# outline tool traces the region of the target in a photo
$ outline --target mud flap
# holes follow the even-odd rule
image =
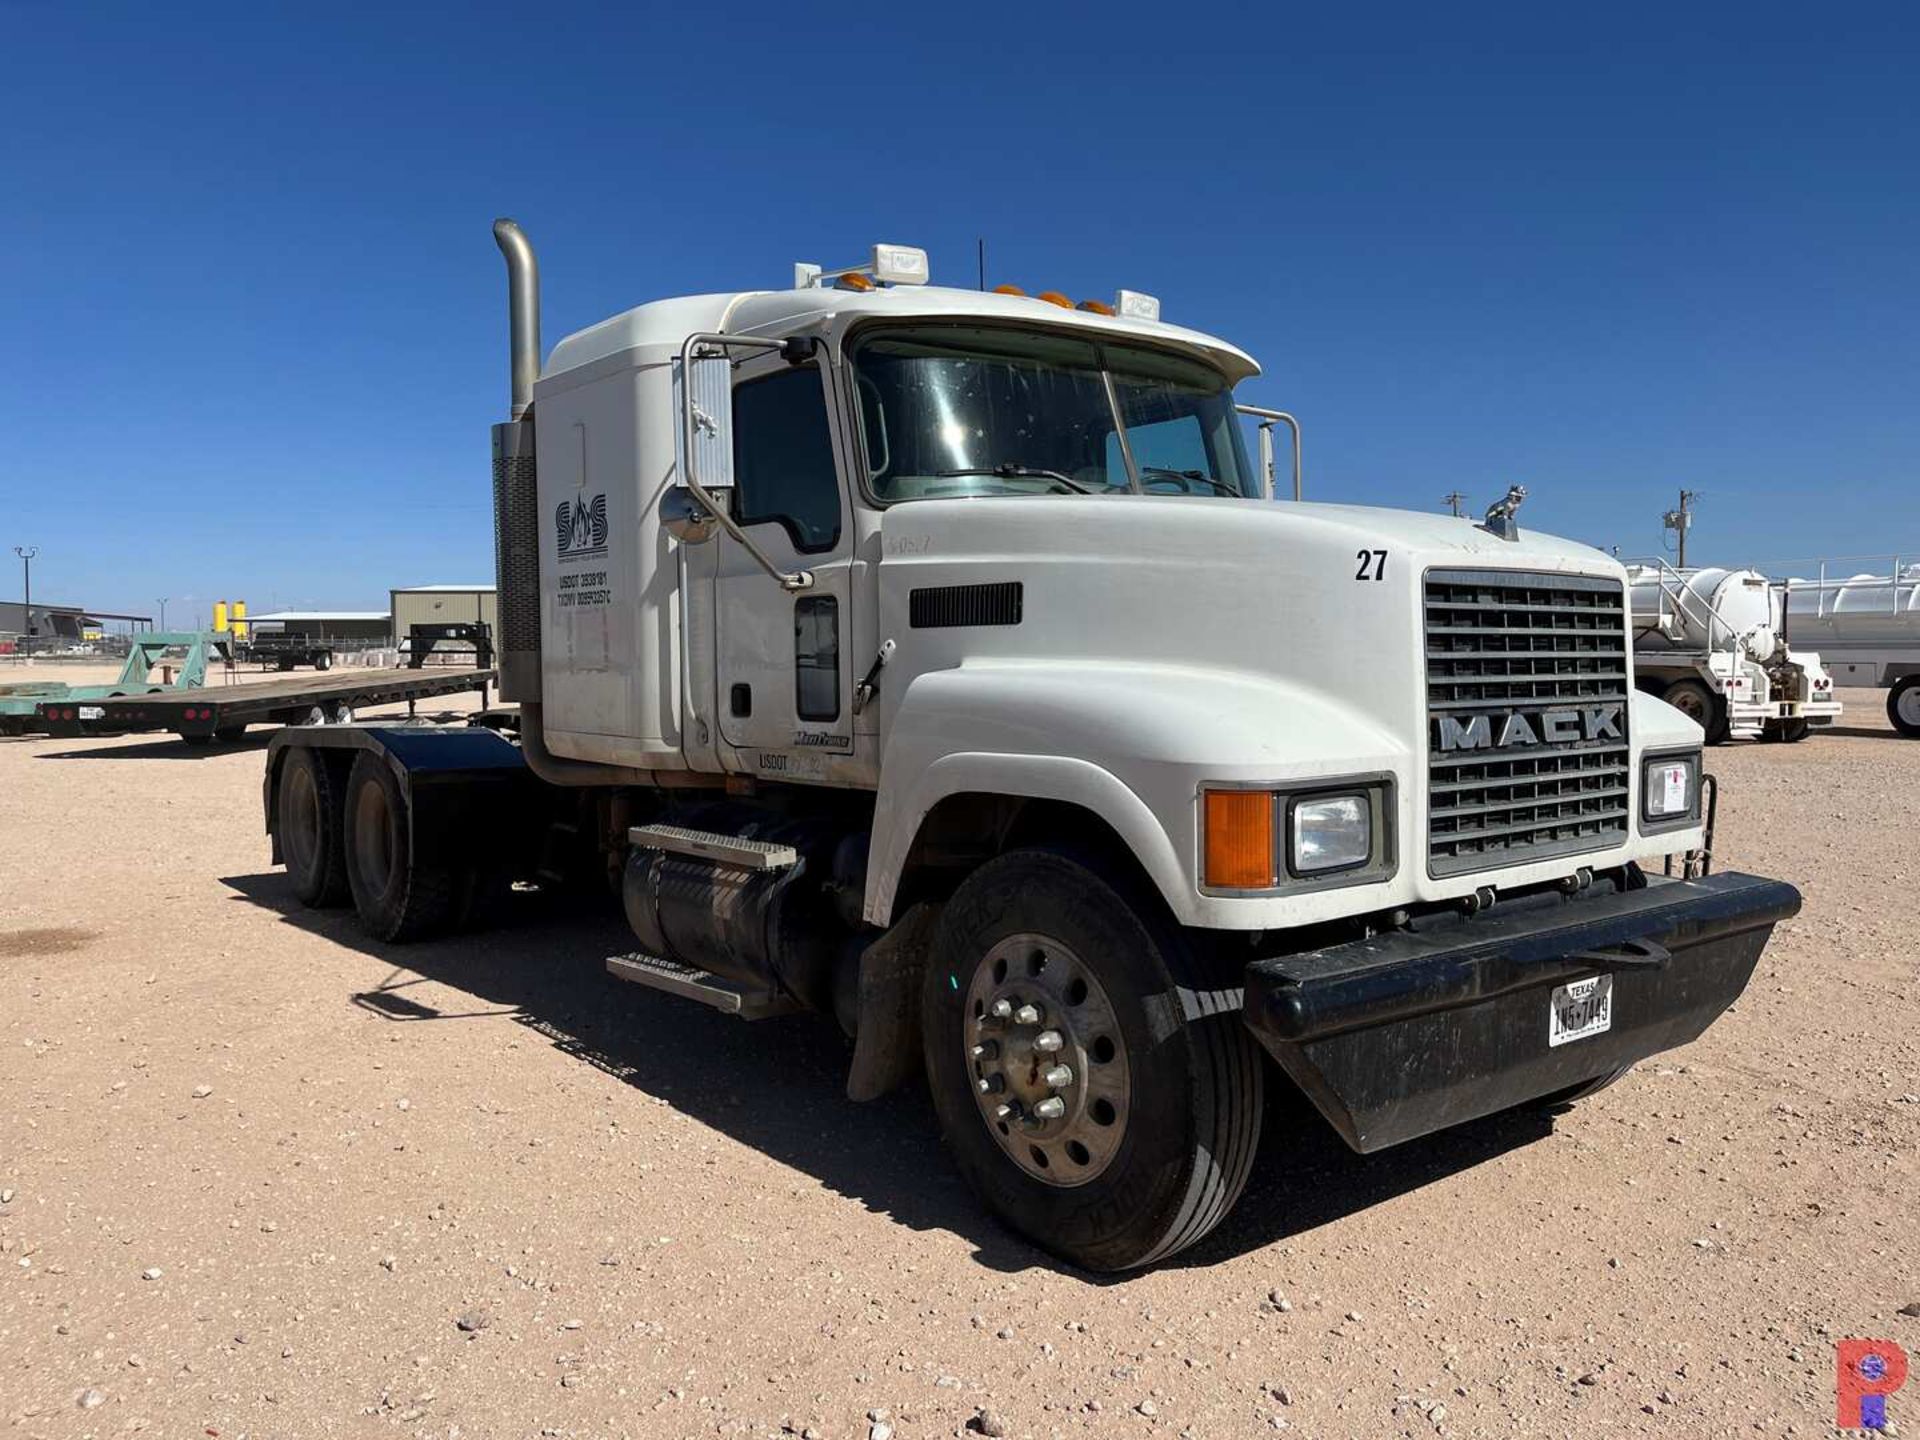
[[[924,902],[911,907],[903,918],[861,953],[857,985],[855,1047],[846,1087],[848,1098],[855,1101],[875,1100],[908,1082],[922,1066],[919,1018],[921,980],[941,906]]]

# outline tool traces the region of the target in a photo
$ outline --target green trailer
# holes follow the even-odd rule
[[[57,719],[76,720],[105,701],[133,696],[163,695],[203,688],[210,661],[217,659],[224,667],[233,657],[231,637],[219,632],[148,631],[135,634],[118,680],[108,684],[74,685],[52,679],[0,683],[0,735],[48,734]],[[151,678],[157,666],[175,667],[170,679],[157,683]]]

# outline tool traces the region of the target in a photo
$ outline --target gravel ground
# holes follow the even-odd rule
[[[1808,904],[1778,933],[1743,1001],[1702,1039],[1557,1117],[1507,1114],[1363,1160],[1297,1108],[1274,1114],[1249,1191],[1223,1230],[1160,1270],[1113,1279],[1065,1271],[982,1216],[945,1163],[922,1092],[856,1108],[841,1096],[846,1048],[829,1024],[801,1018],[752,1026],[606,978],[600,959],[627,944],[617,913],[571,918],[531,904],[501,932],[392,951],[361,941],[347,912],[302,912],[268,858],[258,811],[263,738],[207,752],[162,739],[0,741],[0,1419],[20,1435],[757,1436],[1320,1436],[1830,1434],[1834,1337],[1891,1336],[1920,1358],[1920,1291],[1920,996],[1909,926],[1920,747],[1890,733],[1876,692],[1851,692],[1845,730],[1798,745],[1721,748],[1721,864],[1794,880]],[[1889,1406],[1920,1433],[1920,1389]]]

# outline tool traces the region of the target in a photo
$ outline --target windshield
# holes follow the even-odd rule
[[[1227,380],[1201,363],[1158,352],[1027,331],[951,326],[878,332],[856,346],[853,362],[869,485],[881,502],[968,495],[1128,492],[1136,487],[1147,493],[1254,497],[1261,493],[1243,447]]]

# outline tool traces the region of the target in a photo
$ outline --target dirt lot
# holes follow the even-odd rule
[[[1704,1038],[1557,1118],[1511,1114],[1363,1160],[1298,1111],[1275,1116],[1248,1194],[1223,1230],[1165,1268],[1110,1281],[1064,1271],[984,1218],[945,1164],[924,1093],[857,1108],[842,1098],[845,1047],[829,1024],[791,1019],[751,1026],[607,979],[601,957],[626,946],[620,917],[527,913],[500,933],[388,952],[359,940],[349,914],[301,912],[268,859],[258,813],[263,738],[211,752],[156,739],[0,741],[0,1415],[12,1434],[554,1436],[955,1436],[985,1407],[1011,1436],[1830,1434],[1834,1337],[1892,1336],[1919,1358],[1920,1204],[1920,999],[1911,929],[1920,746],[1891,735],[1874,692],[1850,692],[1847,729],[1799,745],[1722,748],[1721,862],[1798,882],[1807,910],[1778,934],[1744,1000]],[[1920,1434],[1920,1380],[1889,1411]]]

